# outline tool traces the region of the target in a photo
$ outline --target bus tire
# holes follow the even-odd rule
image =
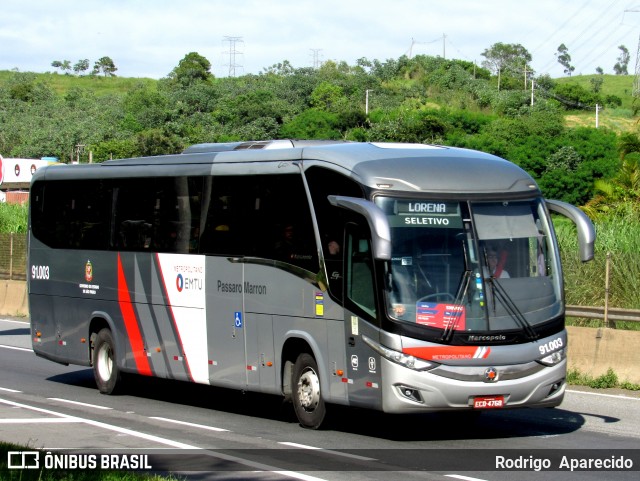
[[[318,367],[314,357],[307,353],[302,353],[298,357],[294,365],[292,375],[292,398],[296,415],[301,426],[310,429],[318,429],[324,420],[326,413],[326,408],[322,395]]]
[[[116,362],[115,349],[115,344],[110,330],[106,328],[99,331],[95,340],[93,356],[93,369],[95,381],[100,392],[104,394],[114,394],[120,386],[121,374]]]

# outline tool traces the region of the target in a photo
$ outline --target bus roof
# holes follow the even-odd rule
[[[256,173],[254,169],[258,164],[273,163],[273,173],[283,172],[281,162],[301,163],[306,168],[313,165],[322,165],[342,172],[346,172],[363,184],[374,189],[414,192],[455,193],[520,193],[539,194],[539,189],[532,177],[515,164],[493,155],[477,151],[451,147],[416,144],[370,143],[335,141],[320,141],[277,140],[273,141],[200,144],[188,148],[183,153],[161,156],[111,160],[99,164],[74,166],[56,171],[45,169],[34,176],[34,181],[44,176],[48,179],[74,178],[80,176],[109,178],[123,176],[138,177],[162,175],[167,168],[175,176],[177,165],[183,166],[186,175],[215,173],[215,165],[228,164],[224,174]],[[260,173],[270,173],[261,167]],[[253,168],[248,169],[246,164],[253,164]]]

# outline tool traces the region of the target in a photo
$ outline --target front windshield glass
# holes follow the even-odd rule
[[[387,266],[386,279],[387,313],[390,317],[399,321],[440,329],[446,332],[459,331],[493,331],[521,329],[533,336],[534,326],[558,316],[562,309],[557,250],[550,234],[549,220],[540,201],[478,202],[434,201],[402,198],[378,197],[375,202],[387,215],[391,226],[392,256]]]

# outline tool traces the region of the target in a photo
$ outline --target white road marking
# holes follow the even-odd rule
[[[284,445],[292,447],[301,449],[318,450],[340,456],[366,461],[378,461],[375,458],[365,457],[348,453],[320,448],[291,442],[279,442],[278,444]]]
[[[120,427],[89,419],[81,418],[60,413],[46,409],[36,407],[3,399],[0,399],[0,403],[22,408],[50,415],[69,420],[82,422],[93,426],[120,433],[125,434],[155,442],[165,445],[181,449],[203,449],[198,447],[148,434]]]
[[[3,391],[15,393],[21,393],[22,391],[6,388],[0,387],[0,391]]]
[[[183,449],[197,450],[202,452],[202,454],[214,457],[218,459],[223,459],[243,465],[251,467],[261,472],[270,472],[296,479],[304,481],[326,481],[324,479],[295,472],[280,470],[276,467],[254,462],[249,460],[217,452],[208,451],[203,448],[140,432],[89,419],[72,416],[46,409],[6,400],[0,398],[0,404],[5,404],[10,406],[22,408],[54,416],[62,420],[57,422],[76,422],[83,423],[104,429],[144,439],[176,448]]]
[[[17,346],[1,345],[0,343],[0,348],[3,348],[15,350],[30,352],[33,352],[33,350],[29,348],[15,347]]]
[[[114,408],[109,407],[91,404],[82,402],[76,401],[60,398],[47,398],[50,400],[66,403],[88,407],[96,409],[107,410],[111,410]]]
[[[636,397],[627,396],[621,395],[617,395],[601,393],[586,391],[567,390],[565,391],[569,393],[582,394],[597,396],[613,398],[621,399],[630,400],[640,401],[640,398]]]
[[[210,426],[198,424],[182,421],[166,418],[160,417],[150,417],[150,419],[160,420],[161,421],[178,424],[197,428],[202,429],[220,432],[228,432],[229,430],[221,428]]]
[[[484,480],[479,478],[475,478],[461,475],[451,474],[449,475],[444,475],[444,476],[462,480],[469,481],[486,481]]]
[[[78,419],[52,418],[22,418],[20,419],[0,419],[0,424],[44,424],[71,423],[80,423],[85,421]]]

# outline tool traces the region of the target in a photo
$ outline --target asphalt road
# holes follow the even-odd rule
[[[640,394],[570,388],[561,407],[552,409],[486,411],[479,417],[433,414],[395,416],[369,411],[333,406],[329,427],[315,432],[300,428],[290,407],[275,397],[165,380],[129,377],[126,393],[115,397],[98,394],[90,368],[60,365],[36,357],[31,350],[28,324],[25,320],[1,319],[0,324],[0,440],[14,442],[32,449],[62,450],[66,453],[100,456],[105,453],[133,459],[140,453],[153,471],[172,471],[196,480],[214,479],[395,480],[446,480],[457,479],[497,481],[517,479],[638,480],[640,468]],[[570,471],[571,464],[602,461],[632,464],[632,471],[615,469]],[[548,462],[553,470],[537,470]]]

